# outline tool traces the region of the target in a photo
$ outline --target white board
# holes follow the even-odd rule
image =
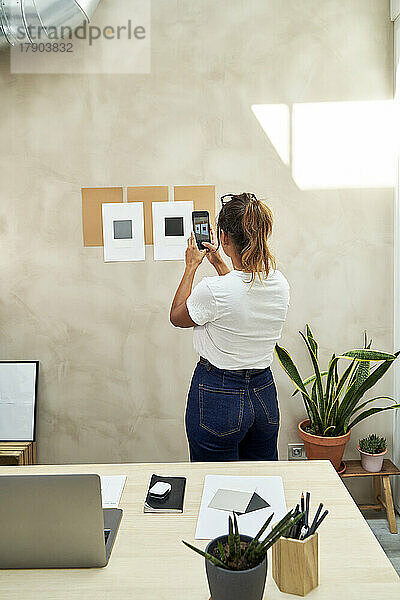
[[[36,387],[37,367],[37,362],[0,362],[0,440],[9,441],[34,441],[35,421]]]
[[[228,533],[228,519],[229,513],[208,506],[219,488],[225,489],[256,492],[271,506],[247,514],[237,515],[240,533],[254,537],[270,515],[274,512],[274,517],[261,540],[269,533],[273,525],[287,514],[282,478],[278,476],[239,476],[217,475],[206,475],[196,531],[195,539],[211,539]]]
[[[103,227],[104,249],[104,262],[129,261],[145,261],[144,227],[143,202],[133,202],[131,203],[106,203],[102,204]]]
[[[187,241],[191,234],[192,230],[192,222],[193,202],[189,201],[180,201],[176,202],[152,202],[153,220],[154,260],[184,260],[185,252],[187,245]]]

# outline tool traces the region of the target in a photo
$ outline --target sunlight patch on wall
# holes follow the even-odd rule
[[[290,127],[280,123],[278,116],[283,114],[282,105],[253,105],[252,110],[266,134],[284,163],[291,167],[292,177],[300,189],[382,188],[395,186],[397,169],[399,107],[395,101],[371,101],[367,102],[330,102],[293,104]],[[282,148],[288,148],[287,154],[283,154]],[[290,153],[291,160],[285,160]],[[280,107],[276,112],[272,107]],[[290,108],[286,107],[289,115]]]
[[[290,112],[289,107],[285,104],[270,104],[268,105],[253,105],[252,110],[264,131],[269,138],[274,147],[284,164],[290,165]]]

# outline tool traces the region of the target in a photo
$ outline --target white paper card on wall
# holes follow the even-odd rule
[[[0,440],[11,441],[34,441],[36,392],[38,367],[36,362],[0,362]]]
[[[104,248],[104,262],[125,261],[141,261],[145,260],[144,228],[143,203],[139,202],[131,203],[106,203],[102,205]]]
[[[192,222],[193,202],[189,201],[181,201],[179,202],[156,202],[152,203],[153,219],[154,260],[183,260],[187,245],[187,241],[191,234],[192,228]]]

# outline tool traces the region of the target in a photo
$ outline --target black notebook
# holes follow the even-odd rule
[[[164,499],[157,499],[149,496],[149,491],[147,494],[144,507],[144,513],[183,513],[183,507],[186,483],[186,477],[164,477],[153,474],[150,481],[149,489],[158,482],[165,482],[170,484],[172,488],[168,496]]]

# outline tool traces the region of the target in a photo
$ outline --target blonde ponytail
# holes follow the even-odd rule
[[[269,207],[258,199],[252,194],[244,193],[239,195],[233,195],[231,200],[224,205],[219,215],[218,222],[218,238],[220,238],[220,229],[230,236],[241,257],[243,270],[251,274],[251,283],[253,283],[257,274],[260,280],[268,276],[271,267],[275,269],[275,259],[269,248],[268,241],[272,232],[273,216]]]

